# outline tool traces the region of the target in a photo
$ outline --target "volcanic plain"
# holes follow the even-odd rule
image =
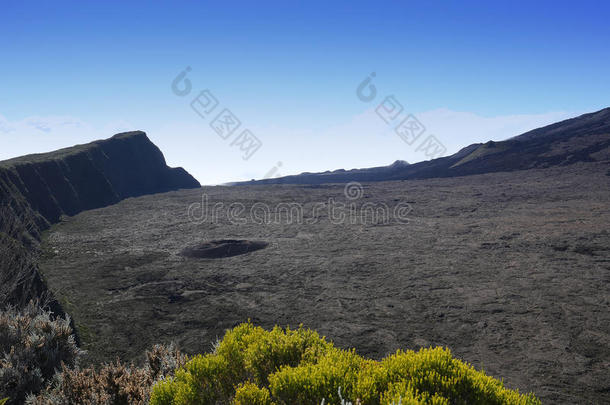
[[[341,347],[353,347],[361,354],[378,359],[397,350],[440,345],[449,347],[456,356],[504,380],[508,387],[536,393],[546,403],[610,403],[610,169],[606,163],[577,163],[569,166],[437,179],[352,184],[353,189],[346,193],[346,185],[260,185],[206,187],[126,199],[118,204],[65,217],[45,233],[40,268],[49,287],[73,319],[90,363],[139,359],[152,344],[173,341],[189,354],[209,351],[226,329],[248,320],[267,329],[275,325],[314,328]]]

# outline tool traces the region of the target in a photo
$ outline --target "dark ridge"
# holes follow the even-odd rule
[[[102,207],[116,203],[125,198],[174,190],[184,188],[197,188],[201,185],[182,168],[169,168],[166,164],[163,154],[148,138],[144,132],[136,131],[116,135],[107,140],[96,141],[85,145],[79,145],[49,153],[30,155],[0,162],[0,192],[11,188],[22,196],[34,211],[39,212],[48,223],[56,223],[62,215],[73,215],[81,211]]]
[[[302,174],[233,184],[312,184],[377,181],[419,179],[442,177],[452,177],[495,172],[521,170],[568,165],[580,162],[597,162],[610,160],[610,107],[596,112],[586,114],[527,132],[504,141],[470,145],[452,155],[409,165],[395,164],[382,168],[360,169],[353,171],[342,170],[331,172]]]
[[[246,182],[229,183],[228,185],[240,185],[260,183],[271,184],[311,184],[334,183],[341,183],[353,181],[375,181],[396,175],[409,166],[409,163],[403,160],[397,160],[390,165],[386,166],[346,170],[342,169],[320,173],[313,173],[307,172],[297,175],[261,180],[253,180]]]
[[[182,168],[171,168],[167,166],[163,154],[141,130],[118,134],[107,140],[101,140],[48,153],[28,155],[0,162],[0,236],[3,248],[0,252],[0,304],[22,305],[30,299],[39,299],[48,294],[44,281],[38,271],[32,257],[37,250],[41,232],[60,220],[63,215],[72,216],[82,211],[107,206],[126,198],[186,188],[197,188],[201,185]],[[57,303],[51,299],[51,307],[58,313],[62,313]]]

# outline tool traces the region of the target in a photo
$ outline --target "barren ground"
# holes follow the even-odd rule
[[[536,393],[546,403],[610,403],[610,178],[607,164],[582,164],[569,167],[482,175],[459,178],[365,184],[363,197],[347,201],[343,185],[212,187],[128,199],[116,205],[79,214],[53,227],[46,235],[41,267],[48,282],[75,320],[83,344],[93,362],[138,358],[153,343],[175,341],[189,353],[208,351],[226,329],[249,319],[262,326],[303,324],[320,332],[341,347],[355,347],[358,352],[378,359],[399,348],[410,349],[433,345],[449,346],[456,356],[504,380],[509,387]],[[320,205],[331,198],[337,203],[395,204],[408,203],[412,207],[407,224],[401,221],[373,224],[359,217],[337,224]],[[215,240],[241,240],[269,242],[266,248],[226,258],[189,258],[179,254],[186,248]],[[282,201],[304,204],[304,223],[283,217],[262,225],[245,216],[254,203],[266,203],[273,211]],[[218,220],[197,223],[186,213],[190,204],[201,202],[203,192],[208,196],[210,206],[223,201]],[[244,223],[231,223],[226,216],[227,207],[233,202],[245,205]]]

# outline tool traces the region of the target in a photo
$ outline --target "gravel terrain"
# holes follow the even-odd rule
[[[371,183],[345,190],[344,185],[206,187],[128,199],[110,207],[89,211],[65,219],[46,233],[40,270],[74,321],[91,362],[138,359],[153,343],[175,341],[189,353],[208,351],[226,329],[249,319],[264,327],[301,324],[317,330],[342,347],[355,347],[359,353],[378,359],[400,348],[411,349],[433,345],[448,346],[458,357],[502,379],[511,388],[534,392],[546,403],[610,403],[610,167],[604,163],[579,163],[572,166],[452,178]],[[258,250],[220,258],[193,258],[180,254],[186,249],[215,241],[243,241],[262,247]],[[363,216],[364,205],[387,213],[387,218]],[[208,217],[203,219],[201,204],[207,197]],[[293,212],[292,219],[288,215],[288,202]]]

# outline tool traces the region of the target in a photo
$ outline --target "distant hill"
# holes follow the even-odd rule
[[[342,170],[320,173],[305,173],[298,175],[238,183],[236,184],[307,184],[340,183],[352,181],[377,181],[432,178],[437,177],[450,177],[493,172],[521,170],[571,164],[576,162],[599,161],[610,161],[610,107],[597,112],[586,114],[527,132],[504,141],[472,144],[450,156],[414,164],[396,163],[390,166],[346,171]]]
[[[279,183],[306,184],[331,183],[340,183],[354,181],[379,181],[397,175],[410,164],[403,160],[398,160],[390,165],[377,167],[347,170],[341,169],[319,173],[312,173],[306,172],[298,175],[275,178],[274,179],[254,180],[243,182],[230,183],[227,185],[239,185],[260,183],[271,184]]]

